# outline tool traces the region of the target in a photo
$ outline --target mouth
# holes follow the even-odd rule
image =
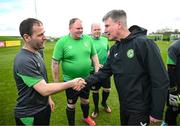
[[[43,47],[44,47],[45,43],[45,41],[43,41],[43,43],[42,41],[40,45]]]
[[[80,37],[82,34],[83,33],[77,33],[79,34],[75,34]]]

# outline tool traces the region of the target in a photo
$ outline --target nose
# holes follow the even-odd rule
[[[107,28],[105,26],[104,33],[107,33]]]

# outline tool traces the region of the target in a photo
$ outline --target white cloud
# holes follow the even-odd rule
[[[35,15],[34,12],[34,10],[32,4],[33,2],[29,0],[15,0],[9,1],[7,0],[7,2],[0,3],[1,8],[0,13],[0,18],[1,16],[0,23],[0,35],[19,35],[19,25],[21,21],[25,18],[30,17],[28,16],[33,17]],[[4,9],[5,11],[2,10]]]
[[[147,28],[149,32],[155,31],[158,29],[164,28],[166,27],[174,29],[180,29],[180,13],[179,15],[180,10],[179,6],[180,2],[179,0],[170,0],[172,1],[164,0],[103,0],[105,1],[99,0],[36,0],[37,14],[37,18],[41,20],[44,24],[47,35],[60,36],[68,33],[68,23],[71,18],[76,17],[80,18],[83,22],[84,29],[84,33],[90,33],[90,26],[92,22],[98,22],[102,23],[102,18],[104,14],[113,9],[122,9],[127,12],[128,20],[128,26],[135,24]],[[8,2],[0,2],[0,14],[1,18],[0,23],[0,36],[10,29],[11,32],[8,33],[12,34],[19,35],[18,28],[20,22],[24,19],[28,17],[36,17],[35,10],[35,0],[12,0]],[[2,7],[4,9],[4,13],[3,11]]]

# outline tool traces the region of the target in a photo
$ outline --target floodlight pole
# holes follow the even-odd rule
[[[36,0],[34,0],[35,12],[35,16],[37,19],[37,7]]]

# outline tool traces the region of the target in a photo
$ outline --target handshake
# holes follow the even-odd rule
[[[72,88],[77,91],[79,91],[85,87],[87,83],[85,81],[83,78],[75,78],[75,79],[68,81],[72,83]]]

